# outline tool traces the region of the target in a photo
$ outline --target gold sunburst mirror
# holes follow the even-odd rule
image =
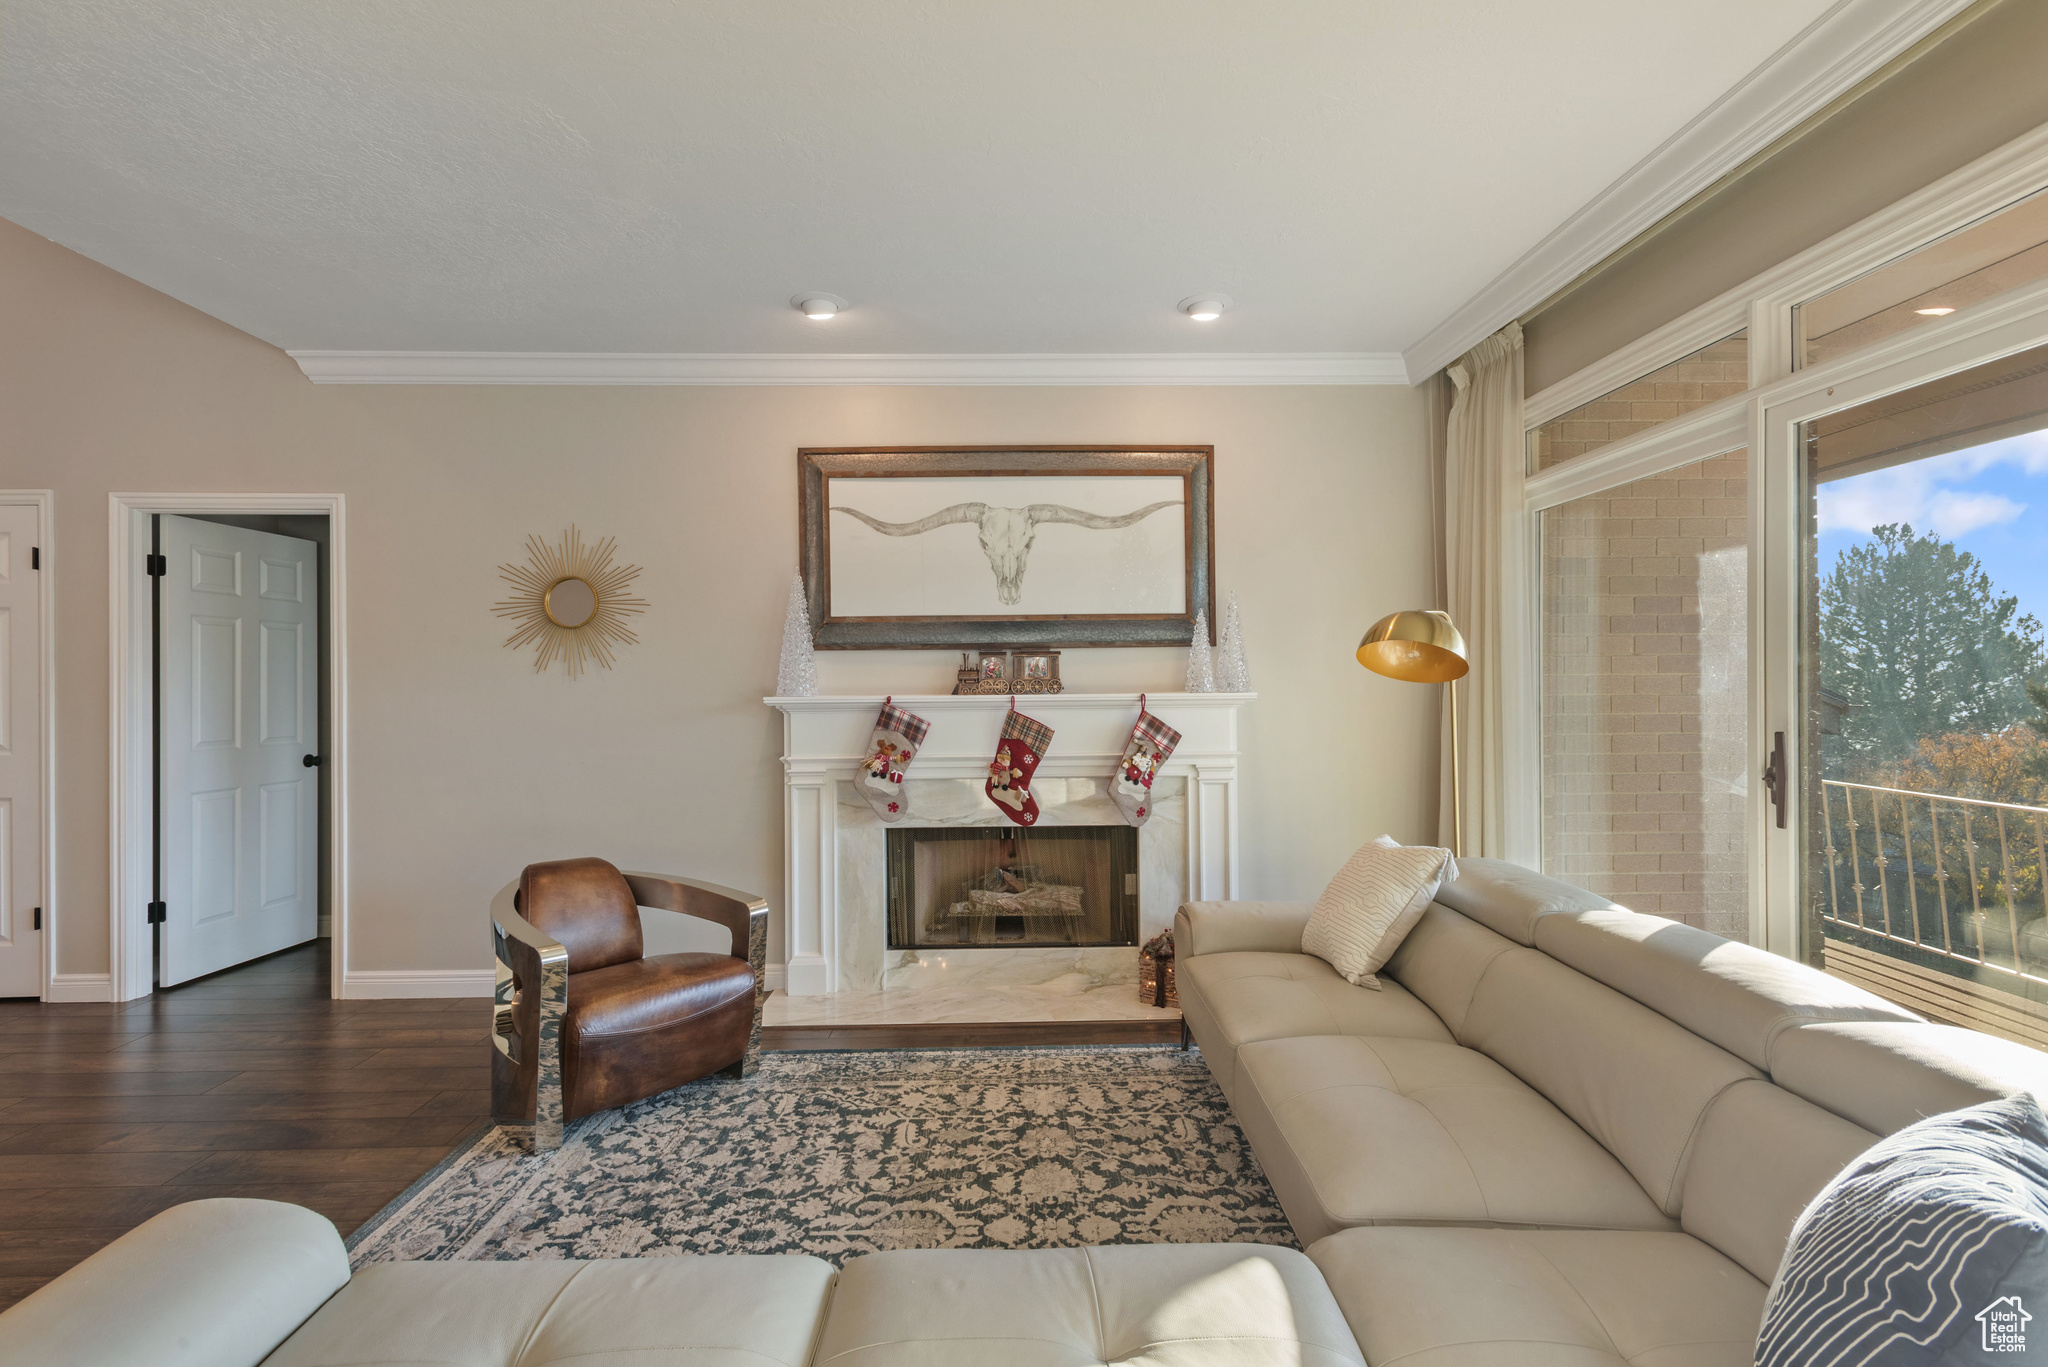
[[[559,660],[573,679],[592,661],[610,669],[615,647],[637,643],[637,637],[625,624],[625,617],[645,611],[647,602],[625,592],[642,570],[637,566],[614,565],[615,537],[588,546],[574,525],[552,547],[533,534],[527,538],[528,562],[499,566],[500,575],[514,586],[513,596],[494,605],[496,615],[513,619],[518,629],[503,642],[507,648],[535,647],[535,672],[544,672]]]

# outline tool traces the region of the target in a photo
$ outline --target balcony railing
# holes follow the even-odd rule
[[[2048,808],[1976,800],[1824,779],[1826,921],[1972,965],[2004,970],[2048,985],[2048,812]]]

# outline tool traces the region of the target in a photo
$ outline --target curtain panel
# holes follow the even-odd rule
[[[1507,690],[1521,635],[1519,538],[1510,534],[1509,516],[1520,509],[1526,454],[1523,408],[1523,340],[1519,324],[1513,323],[1480,343],[1447,370],[1455,391],[1447,423],[1445,449],[1445,605],[1466,640],[1471,671],[1457,684],[1463,733],[1458,753],[1464,812],[1464,855],[1507,859],[1526,854],[1520,832],[1511,829]],[[1450,777],[1453,749],[1446,718],[1438,839],[1449,844],[1454,826]]]

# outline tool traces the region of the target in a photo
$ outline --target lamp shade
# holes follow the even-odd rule
[[[1396,611],[1375,623],[1366,633],[1356,652],[1358,661],[1373,672],[1399,680],[1432,683],[1447,683],[1463,677],[1469,670],[1465,641],[1447,613],[1435,610]]]

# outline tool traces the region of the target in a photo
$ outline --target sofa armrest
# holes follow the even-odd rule
[[[158,1214],[0,1314],[0,1367],[256,1367],[351,1278],[347,1254],[333,1223],[313,1211],[281,1202],[245,1199],[209,1199],[182,1204]]]
[[[1302,934],[1314,906],[1308,902],[1229,901],[1182,904],[1175,919],[1175,955],[1181,959],[1207,954],[1226,952],[1262,952],[1301,953]]]

